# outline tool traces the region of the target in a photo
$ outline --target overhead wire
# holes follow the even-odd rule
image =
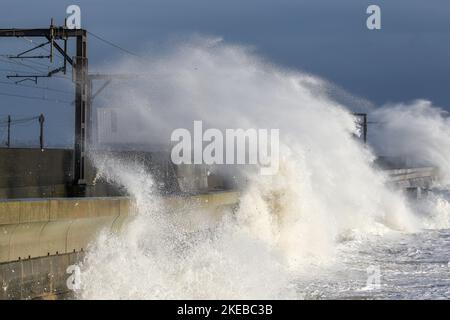
[[[38,86],[28,85],[20,83],[9,82],[5,81],[0,81],[0,84],[7,85],[23,87],[35,89],[41,89],[43,90],[55,92],[67,94],[72,94],[74,93],[66,90],[61,90],[48,87]]]
[[[57,99],[50,99],[45,97],[33,96],[29,96],[25,95],[0,92],[0,95],[5,96],[27,99],[39,100],[50,101],[58,103],[71,104],[74,102]],[[101,41],[107,44],[128,54],[142,59],[141,56],[123,47],[108,40],[101,36],[89,31],[86,32],[100,41]],[[45,73],[46,71],[24,63],[21,61],[13,61],[5,60],[4,57],[6,55],[0,55],[0,62],[2,62],[23,67],[29,68],[33,70],[41,73]],[[22,84],[14,84],[19,86],[40,89],[57,92],[64,93],[70,93],[68,92],[52,88],[47,88],[39,86],[30,86]],[[67,76],[61,75],[52,75],[52,77],[70,80],[73,80]],[[31,44],[36,44],[33,40],[26,37],[21,37],[26,41]],[[17,72],[16,70],[6,69],[0,69],[0,71],[9,72]],[[0,84],[8,85],[12,85],[12,83],[1,81],[0,80]],[[39,50],[45,50],[46,52],[50,52],[49,48],[40,47]],[[47,65],[39,64],[47,68],[50,68]],[[63,59],[57,55],[56,55],[57,58]]]
[[[0,92],[0,95],[3,96],[15,97],[20,98],[36,100],[40,100],[49,101],[57,103],[67,104],[71,104],[74,102],[72,101],[63,100],[57,99],[52,99],[43,97],[35,96],[31,96],[16,94],[12,94],[8,93]]]
[[[126,53],[137,57],[142,58],[141,56],[127,49],[123,48],[123,47],[112,42],[100,36],[89,31],[87,31],[88,34],[93,36],[95,38],[105,43],[122,51]]]
[[[6,60],[2,57],[0,57],[0,61],[13,65],[17,65],[29,68],[40,73],[44,73],[48,71],[40,69],[39,69],[33,66],[31,66],[20,61],[13,60],[15,61]]]

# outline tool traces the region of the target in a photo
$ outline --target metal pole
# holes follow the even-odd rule
[[[88,76],[87,47],[87,32],[83,29],[69,29],[64,26],[60,27],[55,27],[52,20],[50,28],[30,29],[0,29],[0,37],[45,37],[50,43],[50,57],[53,58],[54,48],[73,66],[75,79],[75,135],[74,158],[74,185],[79,187],[84,188],[86,184],[85,173],[85,162],[86,144],[90,137],[89,127],[91,114],[90,105],[90,87],[87,82]],[[66,40],[69,38],[76,38],[76,55],[75,59],[70,58],[67,54],[66,42],[63,50],[55,40]],[[63,70],[63,67],[57,70]],[[49,73],[50,76],[54,73]]]
[[[364,142],[366,145],[367,141],[367,114],[364,114],[363,119],[363,130]]]
[[[43,152],[44,148],[44,136],[43,127],[45,119],[45,118],[43,114],[40,114],[39,118],[40,130],[40,148]]]
[[[86,33],[84,30],[82,34],[76,37],[76,53],[74,73],[75,73],[75,135],[74,158],[74,181],[76,185],[81,186],[86,184],[85,176],[86,150],[86,145],[89,134],[89,130],[88,126],[90,122],[90,108],[88,78],[87,45],[87,38]]]
[[[364,143],[367,143],[367,137],[368,127],[367,114],[365,113],[354,113],[352,114],[356,117],[359,117],[359,119],[357,123],[358,127],[363,131],[361,132]],[[362,117],[362,121],[361,119]]]
[[[8,115],[8,120],[7,135],[7,147],[10,148],[10,133],[11,121],[11,117],[12,116]]]

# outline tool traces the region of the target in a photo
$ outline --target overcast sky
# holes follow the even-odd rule
[[[145,1],[133,0],[122,1],[100,0],[73,1],[49,0],[30,1],[18,0],[0,0],[0,28],[23,27],[47,27],[52,16],[58,24],[63,22],[68,4],[78,4],[82,11],[82,27],[87,29],[132,51],[138,52],[149,43],[156,47],[171,38],[187,36],[194,33],[222,36],[225,41],[253,45],[261,55],[278,64],[312,73],[328,79],[353,94],[365,98],[378,105],[390,102],[408,101],[421,98],[431,100],[437,105],[450,110],[450,0],[390,0],[386,1],[342,0],[158,0]],[[62,79],[42,80],[37,84],[69,92],[59,92],[30,88],[33,82],[23,82],[27,87],[16,87],[6,84],[6,75],[17,69],[16,65],[7,62],[8,58],[0,57],[0,116],[11,114],[16,116],[46,114],[48,141],[53,144],[60,143],[70,144],[73,133],[73,106],[65,102],[73,100],[70,81]],[[121,52],[94,39],[89,39],[89,54],[91,71],[105,63],[112,63],[121,56]],[[366,10],[369,4],[378,4],[382,11],[382,30],[370,32],[366,27]],[[0,39],[0,54],[11,54],[30,48],[30,42],[18,39]],[[59,100],[59,102],[10,97],[1,94],[24,95]],[[35,130],[32,124],[30,128],[16,129],[16,136],[21,137],[20,131]],[[0,126],[0,138],[4,140],[4,129]]]

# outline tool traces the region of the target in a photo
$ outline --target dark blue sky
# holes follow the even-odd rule
[[[130,0],[125,1],[97,0],[74,1],[46,0],[35,1],[11,0],[0,0],[0,28],[19,27],[47,27],[52,16],[59,23],[63,22],[67,5],[78,4],[82,11],[82,26],[130,50],[138,52],[150,43],[157,48],[169,39],[182,37],[197,33],[222,36],[225,41],[253,45],[261,55],[278,64],[306,71],[328,79],[351,93],[369,100],[378,105],[390,102],[407,101],[420,98],[431,100],[436,104],[450,110],[450,0],[390,0],[386,1],[344,0],[157,0],[146,1]],[[68,143],[72,140],[73,124],[73,105],[0,95],[0,115],[34,115],[43,112],[47,117],[49,143]],[[18,69],[0,56],[0,93],[27,95],[67,101],[72,99],[71,94],[4,84],[9,69]],[[90,69],[94,71],[101,64],[114,62],[123,53],[94,39],[90,39],[89,46]],[[366,8],[371,4],[380,5],[382,12],[382,31],[369,31],[366,27]],[[31,47],[25,40],[10,40],[0,39],[0,54],[10,54]],[[38,85],[68,91],[72,89],[70,81],[59,79],[41,81]],[[26,86],[33,86],[32,82],[26,82]]]

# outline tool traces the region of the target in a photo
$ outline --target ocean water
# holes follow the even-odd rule
[[[89,250],[82,272],[82,288],[77,297],[84,299],[344,299],[450,299],[450,229],[441,227],[431,229],[421,228],[414,231],[401,231],[377,227],[375,232],[369,233],[351,230],[334,240],[331,251],[322,245],[310,245],[315,239],[308,233],[306,242],[298,240],[305,236],[278,225],[275,236],[264,234],[267,217],[252,218],[250,223],[237,212],[223,212],[223,220],[212,228],[204,225],[202,230],[185,229],[183,221],[191,221],[196,214],[205,215],[209,212],[182,212],[178,215],[169,214],[163,206],[156,210],[144,210],[126,227],[125,232],[119,235],[103,234]],[[437,220],[441,225],[450,213],[447,192],[440,191],[438,199],[434,193],[416,203],[431,201],[439,215]],[[139,205],[154,208],[159,206],[156,199],[143,197]],[[249,210],[247,206],[239,210]]]
[[[93,159],[101,179],[123,186],[134,199],[134,219],[118,235],[103,233],[91,244],[82,268],[82,288],[78,294],[81,299],[414,299],[449,297],[449,262],[450,197],[446,188],[441,188],[420,201],[410,201],[402,192],[388,187],[388,177],[373,165],[377,154],[406,157],[411,165],[428,165],[440,168],[439,182],[444,186],[450,183],[450,117],[426,100],[372,109],[369,117],[381,124],[367,146],[354,137],[357,129],[351,107],[337,101],[328,82],[310,75],[278,67],[258,57],[251,49],[223,43],[220,39],[207,38],[184,43],[161,56],[147,60],[145,66],[129,60],[113,68],[115,73],[126,72],[148,73],[149,77],[115,89],[109,101],[109,106],[127,110],[126,126],[119,130],[120,143],[156,141],[166,145],[173,128],[192,128],[193,120],[202,120],[206,127],[222,130],[228,128],[280,128],[280,167],[276,175],[264,176],[240,171],[244,179],[238,209],[233,212],[224,211],[218,224],[208,225],[208,218],[213,212],[199,212],[188,208],[176,213],[162,206],[154,189],[152,174],[136,163],[111,159]],[[139,119],[139,123],[132,123],[128,119]],[[199,229],[192,233],[192,225]]]
[[[364,241],[359,241],[352,243],[344,243],[338,246],[337,264],[329,269],[316,269],[316,277],[298,279],[297,290],[306,299],[450,299],[450,228],[441,230],[424,230],[420,232],[411,234],[398,234],[385,237],[372,237]],[[378,270],[380,275],[378,286],[368,278],[374,274],[374,270]]]

